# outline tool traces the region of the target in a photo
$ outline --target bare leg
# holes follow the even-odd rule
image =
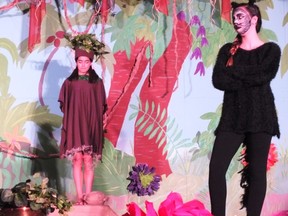
[[[83,181],[82,164],[83,157],[82,153],[77,153],[74,155],[73,162],[73,175],[76,188],[77,196],[77,202],[82,202],[83,192]]]
[[[94,171],[93,160],[92,156],[88,154],[84,154],[84,176],[85,176],[84,180],[86,192],[86,194],[88,194],[92,191],[94,176]]]

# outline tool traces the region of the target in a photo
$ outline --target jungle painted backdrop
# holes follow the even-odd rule
[[[70,161],[58,158],[62,117],[57,100],[61,84],[75,67],[74,54],[63,34],[93,33],[104,43],[109,54],[92,66],[104,80],[108,104],[103,162],[95,170],[94,190],[104,191],[109,197],[109,205],[120,215],[126,213],[126,204],[134,202],[145,210],[144,200],[153,201],[155,210],[170,192],[179,192],[185,202],[196,198],[210,210],[208,183],[208,166],[214,138],[214,131],[219,121],[223,93],[213,88],[211,81],[212,70],[218,50],[224,43],[232,41],[235,35],[230,18],[230,1],[188,0],[98,0],[1,0],[0,5],[0,121],[0,188],[9,188],[39,172],[44,177],[48,177],[50,185],[73,200],[75,193]],[[269,216],[288,209],[288,139],[288,80],[287,76],[288,66],[288,2],[284,0],[263,0],[257,2],[263,17],[263,28],[260,34],[263,40],[277,42],[281,48],[282,56],[278,74],[272,84],[280,123],[281,139],[273,138],[267,167],[268,177],[267,195],[262,215]],[[142,162],[155,169],[155,173],[161,176],[160,188],[153,196],[138,196],[127,191],[129,173],[134,165]],[[227,175],[228,193],[228,215],[245,215],[244,210],[240,210],[239,200],[242,193],[239,186],[239,172],[244,164],[238,159],[243,150],[239,149],[229,168]]]

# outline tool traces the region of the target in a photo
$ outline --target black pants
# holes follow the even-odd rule
[[[266,192],[266,187],[267,181],[266,177],[267,167],[267,162],[272,136],[266,133],[255,133],[239,134],[228,132],[219,132],[216,137],[209,167],[209,186],[211,205],[211,213],[215,216],[225,216],[226,206],[226,195],[227,191],[226,186],[226,177],[225,179],[226,172],[233,157],[243,142],[246,146],[247,159],[249,162],[247,172],[249,176],[249,183],[248,181],[249,188],[247,196],[247,201],[246,206],[247,216],[260,216]]]

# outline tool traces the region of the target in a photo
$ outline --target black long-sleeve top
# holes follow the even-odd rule
[[[225,67],[229,57],[229,51],[231,47],[232,43],[225,44],[219,51],[213,71],[212,80],[214,87],[220,90],[224,91],[224,96],[221,119],[215,133],[217,136],[218,131],[226,131],[239,133],[254,132],[252,133],[263,132],[268,133],[279,138],[280,134],[276,110],[274,101],[274,97],[270,85],[271,80],[276,76],[279,66],[281,51],[278,45],[272,42],[268,42],[257,48],[252,50],[246,50],[239,48],[233,58],[233,66]]]

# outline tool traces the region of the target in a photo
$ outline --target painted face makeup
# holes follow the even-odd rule
[[[234,29],[235,29],[237,33],[241,34],[241,35],[246,33],[249,29],[251,25],[251,17],[249,13],[245,8],[241,7],[237,8],[236,8],[233,14],[233,19]]]

